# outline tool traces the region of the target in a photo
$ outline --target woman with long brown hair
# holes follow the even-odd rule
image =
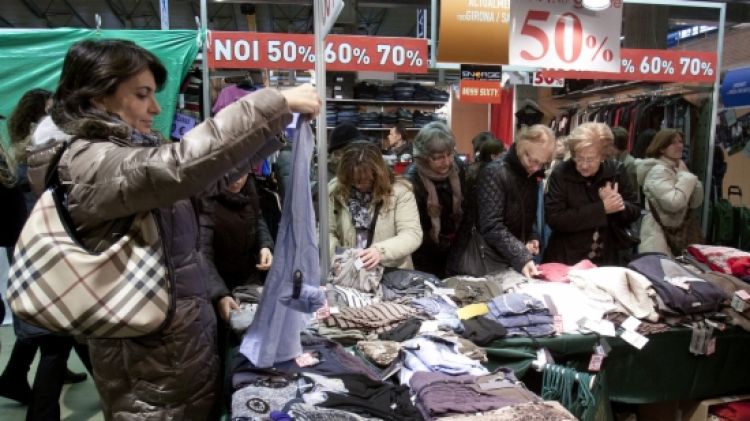
[[[675,249],[680,247],[668,243],[666,230],[674,232],[688,229],[686,221],[690,216],[691,210],[700,206],[703,200],[703,185],[696,175],[690,172],[682,158],[684,146],[684,135],[679,130],[666,128],[658,131],[646,150],[646,159],[637,162],[637,179],[643,189],[646,208],[649,212],[644,216],[640,230],[641,242],[638,249],[639,253],[650,252],[659,252],[669,255],[680,255],[684,250]]]
[[[337,176],[329,184],[329,233],[331,253],[336,247],[361,248],[360,256],[365,268],[372,268],[380,264],[390,267],[413,268],[411,255],[421,244],[422,234],[416,202],[409,182],[396,178],[386,165],[377,146],[368,142],[359,141],[351,144],[344,151],[337,172]],[[376,220],[373,227],[372,220]]]

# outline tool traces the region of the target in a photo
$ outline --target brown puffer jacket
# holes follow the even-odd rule
[[[182,142],[152,147],[136,147],[127,127],[101,121],[79,121],[73,126],[65,127],[66,134],[50,128],[51,120],[46,121],[36,133],[29,160],[31,182],[36,191],[40,190],[57,142],[71,135],[82,138],[73,142],[62,157],[59,166],[60,177],[68,191],[68,210],[86,246],[96,251],[106,247],[129,225],[129,216],[143,211],[156,211],[171,269],[176,301],[174,315],[162,331],[148,336],[124,340],[112,339],[89,339],[95,379],[106,420],[212,420],[219,387],[219,367],[216,349],[216,319],[207,294],[205,264],[198,250],[199,228],[196,213],[190,198],[199,194],[214,193],[237,174],[247,173],[257,156],[265,156],[282,146],[276,135],[290,122],[291,116],[283,96],[274,90],[262,90],[246,97],[222,110],[216,117],[201,124],[186,135]]]

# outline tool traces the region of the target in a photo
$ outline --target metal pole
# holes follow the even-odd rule
[[[710,204],[715,138],[715,131],[720,88],[720,83],[721,63],[723,52],[724,31],[726,14],[726,4],[703,1],[663,0],[625,0],[625,3],[643,4],[686,7],[710,8],[719,9],[719,23],[717,37],[717,62],[715,72],[716,77],[714,82],[712,100],[712,109],[711,124],[709,133],[705,181],[704,188],[704,197],[702,213],[702,230],[704,235],[708,235],[708,222]]]
[[[203,117],[206,119],[210,117],[210,81],[208,59],[208,49],[207,24],[208,20],[207,5],[207,0],[201,0],[200,9],[200,31],[203,38],[202,47],[202,59],[201,63],[202,69],[202,81]]]
[[[438,25],[437,18],[437,14],[438,0],[431,0],[431,9],[430,7],[431,18],[430,31],[431,29],[430,44],[431,45],[430,52],[430,67],[435,67],[437,62],[436,60],[437,42],[437,29]]]
[[[324,36],[323,32],[324,0],[314,0],[315,61],[315,80],[317,91],[323,102],[321,110],[317,118],[316,133],[318,148],[318,209],[319,245],[321,278],[321,283],[324,283],[329,271],[330,260],[329,256],[328,195],[328,177],[327,136],[326,101],[325,97],[326,87],[326,69],[324,53]]]
[[[706,238],[708,238],[708,231],[710,202],[712,186],[712,177],[714,152],[718,105],[720,88],[721,62],[723,55],[724,33],[726,7],[726,3],[721,3],[719,12],[720,14],[719,25],[717,37],[717,58],[715,72],[715,78],[712,98],[711,121],[710,125],[706,177],[706,183],[704,186],[704,196],[702,218],[702,230]],[[723,192],[719,192],[720,197]]]

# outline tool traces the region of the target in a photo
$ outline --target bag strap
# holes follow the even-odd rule
[[[727,199],[730,200],[732,196],[739,196],[740,205],[741,207],[743,203],[742,190],[739,186],[735,185],[730,185],[728,188]]]
[[[650,199],[647,199],[648,204],[652,215],[657,224],[663,228],[664,226],[656,209],[656,208],[653,203]]]
[[[374,232],[377,221],[382,205],[382,201],[375,206],[374,212],[374,216],[372,217],[368,233],[368,237],[366,245],[366,248],[369,248],[371,246],[374,236]]]
[[[45,189],[48,189],[52,187],[58,188],[60,184],[58,166],[62,156],[68,148],[73,140],[66,140],[61,143],[61,147],[57,150],[50,161],[50,165],[45,176]]]

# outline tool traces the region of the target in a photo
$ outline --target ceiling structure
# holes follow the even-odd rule
[[[69,27],[96,28],[96,14],[101,17],[101,29],[160,29],[159,0],[2,0],[0,7],[0,28],[46,28]],[[312,9],[310,0],[253,1],[229,0],[208,0],[208,28],[214,30],[247,31],[254,23],[258,31],[306,33],[312,32]],[[348,33],[388,36],[414,36],[416,25],[416,11],[418,7],[429,8],[430,0],[398,0],[358,1],[347,0],[347,6],[356,4],[356,30],[354,26],[354,14],[350,11]],[[200,0],[169,0],[169,21],[171,29],[196,29],[196,17],[200,16]],[[339,32],[347,25],[340,26]]]
[[[0,27],[18,28],[97,27],[95,15],[101,16],[101,27],[105,29],[160,29],[159,0],[2,0],[0,8]],[[208,0],[208,29],[236,31],[246,31],[254,24],[258,31],[308,33],[312,32],[312,0]],[[347,0],[344,15],[339,19],[338,32],[386,36],[414,36],[416,29],[416,8],[430,8],[431,0]],[[196,29],[196,17],[200,15],[200,0],[169,0],[169,20],[171,29]],[[671,26],[716,19],[717,13],[713,10],[685,7],[670,7]],[[727,24],[750,22],[750,6],[744,0],[727,0]]]

